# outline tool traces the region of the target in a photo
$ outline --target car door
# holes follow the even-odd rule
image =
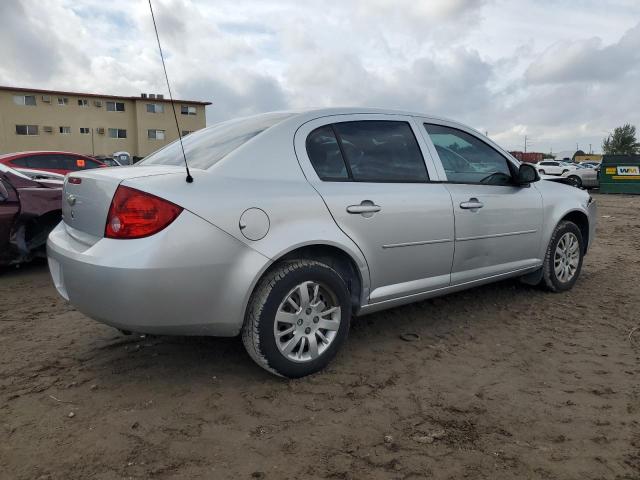
[[[296,153],[307,179],[322,197],[339,228],[355,242],[363,253],[369,267],[371,289],[369,301],[374,303],[449,286],[453,247],[454,229],[451,199],[445,185],[429,181],[436,175],[431,158],[423,155],[424,140],[415,133],[411,118],[398,115],[363,115],[326,117],[308,122],[297,130],[295,141]]]
[[[19,199],[16,191],[12,186],[7,177],[0,170],[0,262],[9,258],[3,258],[3,254],[9,255],[10,235],[15,218],[20,209]]]
[[[498,275],[530,269],[542,263],[539,257],[543,214],[541,194],[534,186],[515,186],[513,176],[517,171],[517,165],[473,131],[452,123],[446,124],[425,121],[423,125],[426,136],[430,141],[446,175],[446,186],[452,197],[455,220],[455,253],[452,267],[451,284],[458,285],[488,278]]]

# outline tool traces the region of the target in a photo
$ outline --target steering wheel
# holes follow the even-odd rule
[[[481,179],[480,183],[486,184],[497,185],[504,185],[509,184],[510,180],[511,180],[511,176],[506,174],[502,172],[494,172],[489,175]]]

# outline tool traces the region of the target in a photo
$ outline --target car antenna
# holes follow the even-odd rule
[[[187,183],[193,183],[193,178],[190,173],[179,125],[174,102],[171,90],[164,58],[159,37],[151,0],[148,0],[156,37],[160,55],[162,62],[165,77],[175,121],[180,144],[184,160],[187,175],[186,180]]]

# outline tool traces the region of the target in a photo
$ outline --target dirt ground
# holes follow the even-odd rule
[[[290,382],[272,376],[252,363],[238,339],[125,336],[80,314],[56,295],[44,262],[0,273],[0,479],[109,479],[132,478],[281,479],[332,478],[336,479],[507,478],[576,479],[640,479],[640,197],[597,195],[599,210],[598,238],[586,259],[580,280],[570,293],[551,294],[508,281],[354,320],[348,343],[326,372]],[[419,334],[419,339],[408,343],[399,336],[408,333]]]

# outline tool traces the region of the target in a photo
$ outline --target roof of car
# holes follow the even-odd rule
[[[0,154],[0,159],[13,158],[17,158],[28,155],[54,154],[77,155],[75,156],[91,157],[90,155],[86,155],[73,152],[59,151],[23,151],[21,152],[15,152]]]

